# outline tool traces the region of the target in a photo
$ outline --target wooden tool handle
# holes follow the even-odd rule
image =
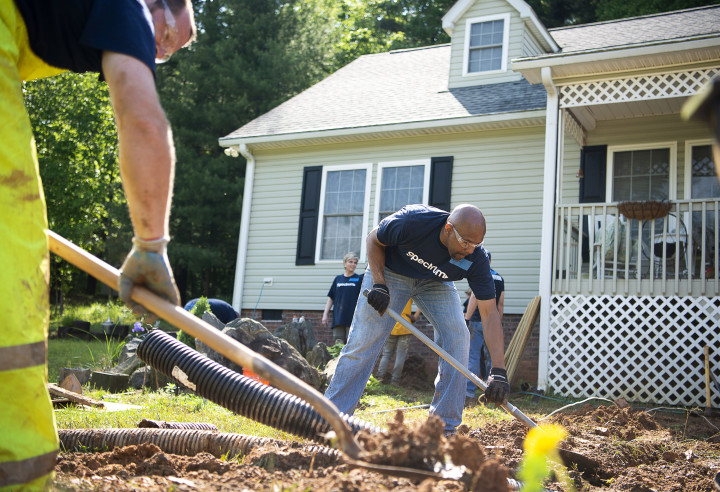
[[[337,435],[343,452],[353,459],[358,459],[360,449],[347,423],[343,420],[337,407],[314,388],[285,370],[279,367],[234,339],[222,333],[204,321],[142,287],[136,286],[131,293],[132,299],[163,319],[203,342],[238,365],[249,368],[255,373],[268,380],[274,386],[299,397],[309,403],[330,425]],[[118,270],[90,254],[52,231],[48,230],[49,250],[116,290],[120,274]]]

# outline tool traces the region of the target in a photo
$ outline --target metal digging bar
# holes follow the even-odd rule
[[[309,385],[232,338],[225,335],[204,321],[142,287],[136,285],[131,292],[132,300],[142,305],[156,315],[181,329],[204,343],[240,366],[249,368],[255,373],[267,380],[274,386],[300,398],[313,407],[327,422],[335,433],[345,461],[352,466],[388,475],[399,476],[422,480],[426,478],[438,479],[459,478],[455,468],[438,473],[412,468],[370,463],[360,460],[362,450],[355,439],[350,427],[334,404]],[[52,231],[47,230],[50,251],[94,277],[113,289],[117,288],[120,272]]]

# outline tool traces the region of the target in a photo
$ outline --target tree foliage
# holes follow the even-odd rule
[[[107,87],[98,81],[97,74],[69,74],[38,80],[24,84],[25,102],[34,132],[40,171],[46,198],[49,224],[50,229],[67,238],[92,253],[111,263],[118,264],[121,259],[120,249],[129,247],[129,221],[117,163],[117,135]],[[51,264],[51,278],[57,288],[61,286],[66,291],[76,282],[87,278],[83,275],[73,277],[77,270],[55,257]],[[74,284],[78,290],[85,286]]]

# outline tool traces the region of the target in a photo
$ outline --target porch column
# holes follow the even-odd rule
[[[548,369],[551,289],[553,261],[553,241],[555,206],[556,176],[558,149],[559,113],[559,101],[558,92],[552,80],[551,67],[543,67],[541,72],[543,82],[547,91],[545,148],[541,246],[539,287],[541,299],[538,370],[538,389],[544,390],[548,379]]]

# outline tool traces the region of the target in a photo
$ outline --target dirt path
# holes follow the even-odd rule
[[[345,464],[285,446],[257,448],[245,458],[225,461],[204,452],[192,457],[167,454],[152,444],[127,447],[104,453],[60,453],[53,490],[134,491],[184,491],[303,490],[375,491],[387,489],[403,491],[458,491],[471,490],[500,491],[509,490],[507,477],[513,477],[522,457],[522,443],[527,430],[517,421],[504,421],[446,439],[442,437],[442,426],[431,420],[409,427],[397,415],[385,434],[358,437],[368,454],[363,458],[381,463],[428,468],[436,460],[444,455],[451,456],[454,464],[466,466],[472,473],[465,482],[447,480],[418,482],[351,468]],[[720,416],[708,418],[695,414],[657,412],[652,414],[616,406],[594,408],[588,405],[576,411],[556,415],[547,420],[563,425],[569,433],[563,446],[586,456],[593,465],[569,471],[577,490],[650,492],[655,491],[714,492],[713,478],[720,469]],[[557,482],[548,482],[547,490],[562,490]]]

